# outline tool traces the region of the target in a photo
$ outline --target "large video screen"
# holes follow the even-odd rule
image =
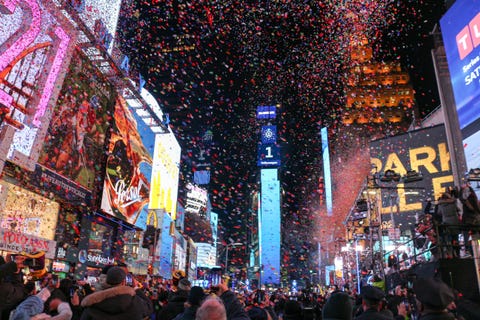
[[[480,0],[457,0],[440,21],[441,27],[455,100],[460,127],[462,133],[467,169],[480,168],[480,122]]]
[[[394,216],[395,227],[399,227],[403,230],[408,229],[416,222],[416,218],[423,213],[427,197],[436,200],[449,187],[453,186],[454,182],[444,126],[440,125],[433,127],[409,132],[405,134],[374,141],[370,143],[370,151],[372,167],[380,176],[390,169],[403,176],[410,170],[414,170],[423,175],[423,180],[412,182],[383,182],[379,179],[376,180],[376,186],[380,196],[379,209],[382,214],[382,220],[386,229],[392,227],[388,222],[391,216]]]
[[[480,118],[480,74],[479,76],[480,65],[480,0],[457,0],[440,21],[442,34],[445,47],[456,104],[460,126],[462,130]]]
[[[152,158],[144,144],[137,127],[137,123],[131,111],[128,107],[126,103],[121,97],[117,97],[114,115],[114,127],[111,133],[108,149],[108,155],[106,163],[106,175],[105,175],[101,208],[105,212],[116,217],[142,228],[146,228],[147,213],[143,208],[148,205],[150,189],[150,180],[152,169]]]
[[[89,190],[94,190],[95,176],[102,176],[100,162],[104,157],[104,148],[108,127],[108,118],[112,111],[115,104],[116,93],[114,88],[93,66],[80,50],[76,50],[66,78],[59,96],[38,162],[49,169],[79,184]]]

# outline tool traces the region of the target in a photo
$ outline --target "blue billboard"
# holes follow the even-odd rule
[[[275,119],[276,117],[276,106],[274,105],[272,106],[258,106],[257,109],[256,116],[257,114],[257,119]]]
[[[473,123],[480,118],[480,0],[457,0],[440,21],[442,34],[447,58],[460,126],[462,130]]]
[[[259,222],[260,236],[259,234],[260,250],[260,263],[262,267],[261,283],[266,284],[280,284],[280,254],[281,232],[280,190],[280,183],[278,179],[278,169],[261,169],[261,202]]]
[[[480,167],[480,126],[480,0],[457,0],[440,21],[443,39],[450,73],[451,81],[453,89],[460,128],[462,133],[467,169],[477,168]]]

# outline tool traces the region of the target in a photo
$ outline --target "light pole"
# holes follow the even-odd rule
[[[225,267],[225,271],[228,276],[228,253],[229,247],[243,246],[243,243],[236,242],[238,243],[230,243],[226,245],[225,246],[226,250]]]

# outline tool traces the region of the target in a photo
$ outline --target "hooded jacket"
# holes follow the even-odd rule
[[[141,292],[137,292],[134,288],[126,286],[117,286],[92,293],[84,298],[81,304],[84,309],[80,320],[108,320],[112,319],[119,320],[140,320],[149,315],[152,311],[151,305],[146,297],[145,298]]]

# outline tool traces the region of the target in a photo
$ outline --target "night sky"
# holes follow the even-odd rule
[[[339,126],[338,118],[344,105],[344,81],[349,61],[347,49],[350,37],[360,31],[369,36],[377,61],[399,61],[412,78],[417,104],[422,117],[439,105],[431,57],[432,40],[429,34],[445,10],[440,1],[359,1],[227,1],[127,1],[123,4],[119,26],[122,50],[129,55],[136,74],[141,74],[147,81],[145,87],[156,97],[164,112],[169,113],[172,127],[182,147],[182,167],[181,186],[192,180],[191,160],[203,131],[210,128],[213,132],[211,180],[209,187],[212,210],[220,215],[221,237],[245,243],[249,225],[244,223],[249,215],[250,191],[258,189],[259,168],[255,165],[260,126],[254,116],[258,105],[280,104],[276,121],[282,156],[280,176],[283,193],[283,221],[288,227],[283,233],[285,253],[282,262],[290,273],[301,273],[309,268],[308,251],[315,251],[313,217],[318,207],[318,178],[322,169],[319,128],[327,125],[334,133]],[[247,247],[234,251],[228,264],[245,265]]]

